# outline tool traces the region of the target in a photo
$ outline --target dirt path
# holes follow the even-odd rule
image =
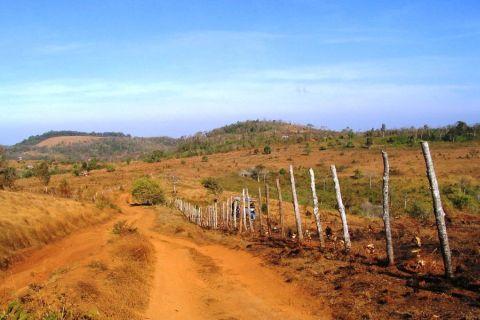
[[[263,266],[260,260],[245,252],[238,251],[215,245],[204,246],[200,247],[191,242],[166,236],[159,235],[155,239],[155,247],[157,251],[157,259],[154,288],[150,305],[147,315],[147,319],[319,319],[328,318],[326,314],[321,313],[314,315],[311,311],[312,306],[319,304],[312,299],[304,295],[298,288],[287,284],[273,271]]]
[[[119,201],[124,214],[116,220],[123,219],[134,221],[142,233],[146,234],[153,244],[156,252],[156,259],[154,280],[149,307],[144,319],[319,319],[330,318],[328,312],[316,309],[316,314],[311,310],[318,308],[319,302],[308,296],[295,286],[287,283],[272,269],[263,266],[261,260],[244,251],[233,250],[220,245],[211,245],[201,246],[192,241],[151,231],[155,221],[154,212],[138,207],[128,207],[123,196]],[[0,285],[0,289],[21,290],[31,283],[45,281],[57,270],[66,267],[71,268],[90,260],[96,251],[107,244],[109,231],[115,221],[111,221],[68,236],[62,240],[36,251],[30,255],[28,260],[13,267]],[[169,210],[165,208],[161,213],[168,214]]]

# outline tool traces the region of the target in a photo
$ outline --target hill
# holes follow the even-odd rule
[[[73,131],[51,131],[40,135],[32,136],[17,144],[7,149],[9,158],[38,159],[52,159],[64,161],[73,161],[84,160],[90,158],[95,158],[112,161],[139,157],[154,150],[172,150],[176,144],[175,139],[167,137],[149,138],[142,138],[134,137],[121,133],[110,132],[102,133],[89,133]]]
[[[272,147],[286,146],[297,144],[303,144],[305,153],[309,153],[314,148],[320,148],[324,150],[332,148],[348,148],[362,147],[369,148],[373,145],[396,146],[413,146],[421,140],[433,141],[460,142],[478,140],[480,126],[476,124],[470,126],[461,120],[453,125],[436,128],[431,128],[427,126],[389,129],[383,124],[378,128],[365,131],[354,131],[350,128],[346,128],[340,131],[329,130],[324,128],[316,128],[312,125],[304,125],[275,120],[249,120],[224,126],[210,131],[200,132],[190,136],[184,136],[180,138],[160,137],[147,138],[135,137],[118,132],[92,133],[73,131],[52,131],[36,136],[32,136],[13,146],[8,148],[8,157],[13,158],[21,157],[25,159],[45,159],[67,161],[75,161],[93,158],[109,161],[132,159],[144,159],[150,162],[157,162],[164,158],[206,155],[254,148],[255,153],[271,152]]]

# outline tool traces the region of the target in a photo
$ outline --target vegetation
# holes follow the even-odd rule
[[[223,188],[219,182],[219,181],[214,178],[210,177],[203,179],[202,182],[203,187],[210,191],[212,193],[216,195],[218,195],[222,193],[223,192]]]
[[[14,186],[15,181],[17,178],[17,172],[15,168],[8,166],[8,163],[5,157],[5,152],[3,148],[0,148],[0,189],[11,188]]]
[[[43,161],[34,167],[34,174],[47,189],[47,187],[51,179],[50,167],[47,161]]]
[[[137,201],[141,204],[146,205],[155,205],[160,204],[165,202],[165,196],[163,190],[158,183],[146,177],[138,179],[133,183],[132,191],[132,195],[135,201]]]
[[[271,154],[272,152],[272,150],[270,146],[268,145],[266,145],[263,150],[263,153],[269,155],[267,154]]]
[[[136,233],[138,232],[138,229],[131,224],[129,224],[126,220],[122,220],[115,223],[112,230],[113,234],[120,235],[122,236],[125,235]]]
[[[272,145],[289,145],[301,143],[305,143],[304,154],[308,155],[314,147],[323,150],[334,147],[354,148],[359,147],[371,148],[376,145],[413,146],[421,140],[450,142],[454,143],[475,140],[479,139],[478,132],[480,128],[480,124],[470,125],[460,120],[453,125],[436,128],[431,128],[426,125],[418,128],[388,129],[384,123],[377,129],[373,128],[364,132],[355,132],[349,128],[339,131],[321,129],[279,121],[251,120],[228,125],[208,132],[200,132],[193,135],[175,139],[166,137],[150,138],[137,138],[121,133],[88,133],[72,131],[53,131],[37,136],[33,136],[8,149],[8,158],[16,158],[21,155],[24,159],[59,159],[74,162],[83,161],[87,158],[95,158],[104,161],[139,159],[152,163],[174,157],[180,157],[202,156],[245,149],[255,149],[269,155],[273,150]],[[103,137],[87,143],[62,144],[46,147],[39,147],[38,143],[50,138],[63,136],[84,136]]]

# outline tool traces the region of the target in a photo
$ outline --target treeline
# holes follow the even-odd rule
[[[159,162],[162,158],[177,157],[186,157],[228,152],[236,150],[253,149],[258,153],[267,150],[272,150],[272,145],[304,144],[304,153],[309,154],[314,147],[323,150],[330,148],[353,148],[357,147],[370,148],[375,145],[393,145],[414,146],[421,141],[465,142],[478,139],[479,123],[471,126],[460,120],[453,125],[436,128],[432,128],[426,125],[419,128],[412,128],[388,129],[384,123],[377,129],[373,128],[364,132],[356,132],[349,128],[339,131],[335,131],[324,129],[318,129],[311,125],[302,126],[280,121],[269,121],[255,120],[251,121],[240,122],[207,132],[200,132],[192,136],[178,138],[176,150],[166,151],[155,151],[145,156],[146,162]]]
[[[166,158],[200,156],[246,149],[254,149],[255,153],[263,153],[267,150],[273,151],[275,146],[298,144],[304,144],[304,153],[309,154],[313,149],[325,150],[331,148],[369,148],[376,145],[409,146],[414,146],[421,141],[442,141],[454,143],[477,140],[480,124],[470,125],[461,121],[449,126],[434,128],[428,126],[394,129],[389,129],[385,124],[367,131],[355,131],[349,128],[339,131],[316,128],[312,125],[299,125],[281,121],[251,120],[236,123],[206,132],[200,132],[190,136],[186,136],[176,139],[167,137],[149,138],[137,138],[121,133],[110,132],[102,133],[88,133],[73,131],[51,131],[39,136],[33,136],[12,147],[8,148],[8,154],[11,159],[21,156],[25,159],[52,159],[74,161],[96,158],[107,161],[111,161],[131,159],[142,159],[148,162],[157,162]],[[38,147],[37,144],[46,139],[58,136],[75,136],[75,135],[104,137],[87,143],[65,144],[47,147]]]
[[[100,133],[94,132],[86,133],[88,132],[83,132],[67,130],[62,130],[60,131],[49,131],[40,135],[31,136],[16,145],[18,147],[23,145],[26,146],[30,146],[35,145],[41,142],[50,138],[64,136],[84,136],[107,137],[130,137],[130,135],[119,132],[104,132]]]

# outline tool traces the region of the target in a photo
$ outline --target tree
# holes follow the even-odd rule
[[[386,125],[383,123],[382,122],[381,129],[382,137],[385,137],[386,129]]]
[[[49,191],[48,190],[48,185],[50,181],[51,177],[49,166],[48,162],[44,161],[41,162],[41,163],[37,165],[34,169],[34,174],[40,181],[45,187],[45,192]]]
[[[223,188],[217,180],[211,177],[209,177],[202,180],[202,186],[211,192],[216,195],[220,194],[223,192]]]
[[[154,205],[166,202],[165,201],[164,191],[163,190],[158,183],[146,177],[137,179],[133,184],[132,193],[133,199],[141,204],[146,205]]]
[[[17,172],[15,168],[11,167],[6,167],[4,168],[0,168],[0,189],[8,188],[12,188],[13,187],[18,176],[17,177]]]
[[[8,188],[12,188],[14,185],[15,181],[17,178],[17,173],[15,168],[11,167],[8,166],[5,155],[5,150],[2,148],[0,148],[0,189]]]

